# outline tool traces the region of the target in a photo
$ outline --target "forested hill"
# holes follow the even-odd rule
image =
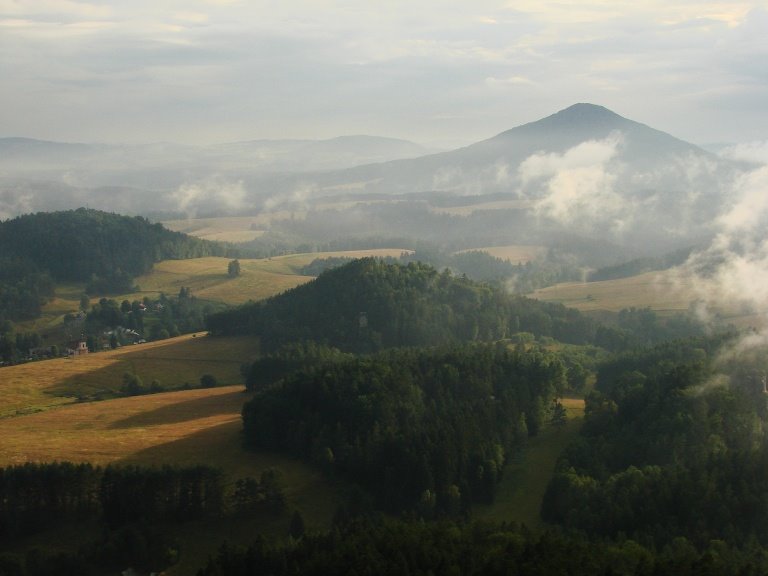
[[[96,281],[95,292],[108,292],[111,285],[130,283],[133,277],[148,272],[155,262],[165,259],[189,258],[213,255],[225,256],[228,250],[226,246],[170,231],[141,217],[130,217],[89,209],[81,208],[77,210],[26,215],[0,223],[0,261],[20,262],[47,273],[55,280],[89,282]]]
[[[577,311],[508,294],[497,288],[452,275],[449,271],[440,272],[423,263],[413,263],[403,266],[366,257],[322,274],[314,281],[269,299],[212,315],[207,318],[207,327],[213,335],[254,333],[262,338],[262,346],[267,350],[288,342],[309,340],[326,343],[344,350],[364,352],[397,346],[429,346],[457,342],[499,340],[521,331],[575,343],[590,342],[595,336],[595,325]]]
[[[130,217],[89,209],[81,208],[76,210],[25,215],[0,223],[0,321],[30,319],[39,316],[42,304],[54,294],[54,281],[86,282],[86,291],[95,295],[125,292],[132,290],[134,278],[149,271],[155,262],[166,259],[176,259],[206,256],[227,256],[231,249],[225,245],[191,237],[181,233],[170,231],[141,217]]]
[[[77,210],[26,215],[0,223],[0,256],[28,259],[49,272],[54,279],[77,281],[88,280],[92,275],[107,276],[117,268],[133,276],[143,274],[150,270],[154,262],[166,259],[190,258],[213,255],[224,256],[227,250],[223,245],[195,238],[165,229],[162,225],[151,223],[143,217],[130,217],[83,208]]]

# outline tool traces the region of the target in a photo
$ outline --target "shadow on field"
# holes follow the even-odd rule
[[[61,397],[74,397],[86,400],[97,400],[119,396],[125,373],[137,375],[147,387],[155,380],[166,390],[180,389],[186,384],[195,387],[205,373],[215,377],[220,385],[230,385],[242,382],[241,367],[244,362],[250,362],[255,359],[256,341],[253,337],[229,337],[215,338],[202,336],[193,338],[171,339],[134,346],[120,348],[116,351],[94,353],[72,359],[65,374],[56,379],[56,383],[46,388],[45,393]]]
[[[243,458],[244,451],[241,445],[241,432],[242,426],[239,421],[221,423],[189,434],[185,437],[143,449],[122,458],[118,463],[125,464],[156,465],[166,464],[183,465],[206,464],[228,470]]]
[[[240,414],[243,405],[252,395],[243,392],[240,386],[231,392],[176,402],[136,414],[114,422],[109,427],[113,429],[120,429],[158,425],[180,423],[223,414]],[[170,392],[166,394],[183,394],[183,392]]]

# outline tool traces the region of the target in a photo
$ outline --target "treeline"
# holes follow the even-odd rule
[[[158,572],[177,562],[183,550],[168,534],[168,526],[195,520],[208,520],[224,516],[242,517],[265,514],[271,517],[285,512],[286,500],[276,472],[271,469],[265,470],[259,479],[249,477],[238,479],[232,488],[226,485],[226,478],[220,470],[206,466],[179,468],[167,466],[152,468],[133,466],[98,466],[60,462],[45,464],[29,464],[0,468],[0,539],[7,543],[56,527],[98,527],[101,535],[93,541],[81,540],[77,549],[63,552],[34,549],[26,554],[0,553],[0,574],[11,576],[82,576],[121,572],[128,566],[145,573]]]
[[[733,343],[733,336],[673,342],[648,350],[632,352],[606,364],[598,373],[597,390],[588,396],[582,438],[563,454],[541,510],[545,519],[601,537],[615,538],[622,534],[654,546],[662,546],[681,539],[701,547],[715,539],[734,547],[750,541],[765,547],[768,543],[768,437],[766,433],[766,359],[742,356],[726,365],[720,359]]]
[[[245,382],[246,390],[250,392],[259,391],[271,385],[284,377],[296,372],[302,371],[307,372],[325,363],[353,359],[352,355],[331,347],[320,345],[311,341],[283,345],[276,350],[266,354],[250,364],[245,365],[243,371]]]
[[[487,576],[522,574],[529,576],[550,576],[554,574],[567,574],[571,576],[619,575],[626,576],[670,576],[693,575],[744,576],[768,573],[768,559],[760,547],[737,548],[714,541],[701,551],[681,542],[657,550],[645,547],[632,540],[611,543],[590,541],[582,535],[549,530],[539,534],[517,525],[468,523],[391,520],[374,519],[359,520],[324,534],[306,534],[297,541],[273,542],[260,535],[249,547],[223,546],[216,557],[198,572],[198,576],[241,576],[302,574],[307,576],[375,574],[453,574]]]
[[[0,257],[0,322],[32,319],[38,317],[45,302],[54,295],[54,285],[49,275],[41,270],[31,262],[27,262],[15,257]]]
[[[0,321],[0,365],[11,364],[18,360],[21,357],[26,357],[32,349],[42,346],[42,340],[38,333],[34,332],[15,332],[11,323],[7,321]]]
[[[312,370],[297,372],[250,400],[243,408],[244,438],[250,447],[285,451],[312,460],[331,473],[337,473],[368,489],[378,507],[392,511],[415,509],[425,517],[468,511],[476,502],[492,502],[504,463],[522,444],[529,435],[535,435],[547,417],[556,395],[565,385],[565,368],[555,355],[543,353],[516,353],[503,346],[480,345],[441,350],[397,350],[370,357],[325,363]]]
[[[268,351],[290,342],[312,340],[347,351],[366,352],[401,346],[430,346],[469,341],[495,341],[521,331],[554,338],[563,342],[581,343],[593,341],[596,328],[593,322],[575,310],[507,294],[499,288],[455,276],[449,271],[439,272],[429,265],[411,262],[406,267],[372,258],[363,258],[327,272],[311,282],[261,302],[251,303],[206,317],[206,324],[211,334],[253,334],[261,336],[263,349]]]
[[[151,340],[163,339],[201,330],[205,327],[205,315],[224,308],[224,305],[200,300],[187,287],[182,287],[177,296],[171,296],[161,293],[159,297],[154,299],[146,297],[142,300],[124,300],[120,303],[113,299],[101,298],[86,314],[83,325],[84,332],[95,339],[101,334],[119,327],[129,330],[140,338]],[[77,321],[75,317],[65,317],[65,324]],[[121,340],[120,344],[127,343]]]
[[[413,262],[420,262],[438,269],[448,268],[458,275],[464,275],[475,281],[501,285],[510,292],[521,294],[529,293],[538,288],[552,285],[560,282],[581,280],[584,274],[575,257],[560,250],[549,249],[544,256],[532,261],[514,263],[494,256],[482,250],[468,250],[453,253],[435,245],[423,242],[394,239],[391,243],[379,246],[380,242],[374,240],[370,247],[413,246],[415,249],[403,252],[399,257],[384,257],[384,261],[391,264],[395,263],[406,264]],[[315,259],[300,270],[302,275],[317,276],[323,272],[351,262],[354,258],[346,257],[328,257]],[[355,246],[355,243],[331,243],[326,249],[342,249],[338,246]],[[307,252],[321,250],[315,246],[305,246]]]
[[[48,464],[29,464],[0,468],[0,534],[9,539],[33,533],[45,528],[53,521],[99,519],[112,529],[133,522],[183,521],[221,514],[224,509],[224,489],[223,476],[219,470],[205,466],[186,468],[148,468],[131,466],[121,467],[109,466],[105,468],[90,465],[63,462]]]
[[[594,271],[589,274],[588,279],[589,282],[608,280],[629,277],[652,271],[665,270],[683,264],[694,250],[692,247],[688,247],[668,253],[662,256],[639,258],[618,264],[603,267]]]

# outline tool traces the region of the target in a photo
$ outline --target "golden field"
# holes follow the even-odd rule
[[[561,303],[567,306],[584,311],[604,310],[615,311],[632,307],[648,307],[660,313],[686,311],[696,296],[692,286],[681,282],[679,276],[669,271],[650,272],[631,277],[595,282],[569,282],[537,290],[531,296],[544,301]]]
[[[290,506],[299,508],[311,525],[327,525],[338,501],[337,485],[325,479],[318,470],[297,460],[281,455],[246,451],[242,447],[241,409],[251,395],[245,393],[239,372],[241,363],[253,358],[255,339],[246,337],[226,338],[187,335],[176,338],[81,356],[72,360],[60,359],[35,362],[0,369],[0,436],[0,466],[34,462],[69,461],[97,464],[188,465],[205,464],[221,468],[231,480],[247,476],[257,477],[268,468],[277,468]],[[120,384],[124,371],[133,370],[148,384],[150,374],[158,375],[163,384],[187,380],[196,384],[201,373],[212,373],[225,385],[214,388],[184,390],[90,402],[79,402],[73,397],[57,395],[63,390],[88,390],[97,385],[109,389]]]
[[[96,396],[114,396],[121,386],[123,374],[128,372],[138,375],[147,386],[155,379],[168,388],[179,387],[185,383],[197,385],[202,374],[213,374],[221,385],[241,383],[240,368],[242,363],[254,359],[258,353],[258,339],[248,337],[225,338],[211,338],[201,334],[189,335],[69,358],[60,358],[0,368],[0,418],[41,411],[65,404],[75,403],[80,398],[92,398]]]

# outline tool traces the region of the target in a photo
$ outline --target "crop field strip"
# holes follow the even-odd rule
[[[209,373],[215,376],[220,384],[233,384],[241,382],[240,367],[243,362],[253,359],[258,352],[258,340],[254,338],[208,338],[201,334],[190,335],[69,358],[62,358],[16,365],[0,369],[0,419],[39,411],[77,402],[79,398],[101,394],[115,395],[121,386],[123,374],[129,372],[138,375],[147,386],[155,379],[167,388],[177,388],[186,383],[196,386],[202,374]]]

